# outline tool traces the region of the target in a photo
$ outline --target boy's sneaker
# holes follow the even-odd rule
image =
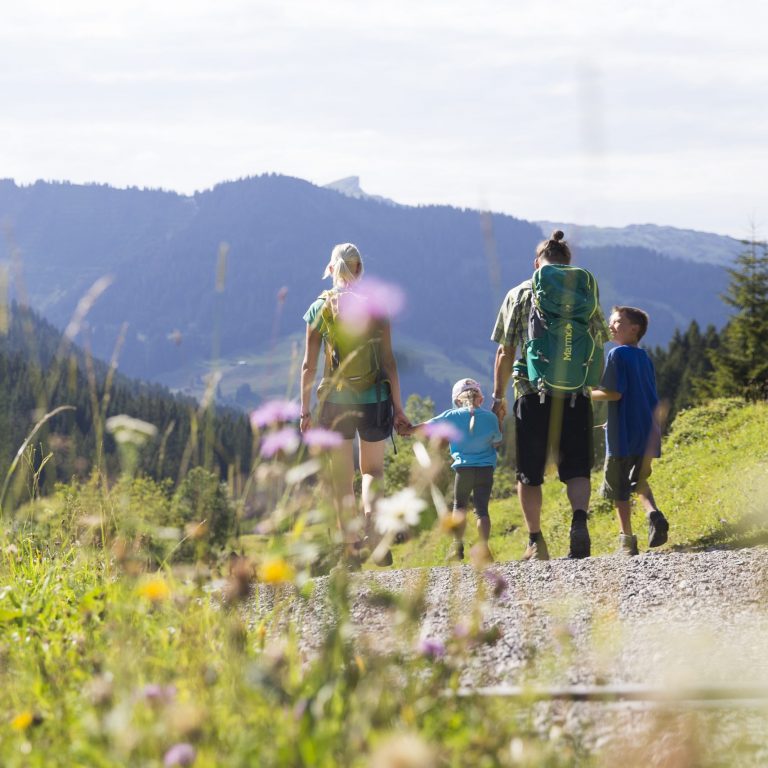
[[[648,530],[648,545],[652,548],[660,546],[667,542],[668,536],[669,524],[664,515],[659,510],[655,510],[649,515]]]
[[[388,547],[383,553],[379,553],[377,547],[372,554],[372,560],[374,564],[380,567],[387,567],[393,565],[393,558],[391,550]]]
[[[539,536],[535,542],[529,544],[523,556],[522,560],[540,560],[545,561],[550,559],[547,546],[543,536]]]
[[[619,534],[619,548],[617,553],[626,556],[637,556],[639,553],[636,535],[631,535]]]
[[[464,544],[463,541],[454,541],[451,545],[447,554],[446,559],[449,561],[463,561],[465,556]]]
[[[586,521],[577,520],[572,523],[570,533],[570,548],[568,558],[573,559],[580,559],[589,558],[591,551],[591,540]]]

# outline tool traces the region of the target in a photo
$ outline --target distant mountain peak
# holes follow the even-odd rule
[[[716,234],[651,224],[635,224],[622,227],[602,227],[545,221],[536,222],[546,238],[555,229],[560,229],[565,232],[567,240],[578,247],[604,247],[609,246],[642,247],[676,259],[726,266],[732,264],[737,255],[743,251],[743,243],[733,238]]]
[[[331,190],[352,198],[369,200],[393,206],[400,205],[391,199],[376,195],[372,195],[365,192],[360,185],[360,177],[355,175],[343,178],[324,185],[324,188]]]

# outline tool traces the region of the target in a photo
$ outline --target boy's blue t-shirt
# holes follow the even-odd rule
[[[635,346],[619,345],[608,352],[600,387],[618,392],[622,394],[621,400],[608,402],[608,415],[606,433],[607,455],[619,457],[647,455],[653,457],[660,457],[660,432],[655,414],[658,401],[653,363],[645,351]]]
[[[502,438],[496,415],[486,409],[476,408],[474,414],[475,420],[473,429],[470,433],[470,409],[466,407],[447,410],[431,419],[427,423],[447,422],[456,428],[462,434],[460,438],[449,443],[450,452],[453,459],[452,468],[467,467],[496,466],[497,456],[495,445],[501,442]]]

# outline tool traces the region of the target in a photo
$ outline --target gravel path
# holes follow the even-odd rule
[[[488,579],[468,565],[405,570],[389,569],[353,576],[353,624],[359,638],[384,646],[397,641],[390,613],[371,604],[370,593],[380,589],[408,595],[424,587],[426,607],[421,622],[421,635],[444,640],[480,606],[487,626],[497,626],[503,635],[497,644],[484,647],[466,661],[464,682],[469,685],[521,685],[533,664],[545,662],[550,684],[627,683],[697,685],[768,684],[768,548],[686,553],[647,553],[634,558],[602,557],[576,561],[561,559],[544,562],[510,562],[493,564],[492,571],[505,579],[509,587],[499,599],[490,594]],[[316,644],[325,615],[327,578],[319,578],[312,599],[305,606],[297,602],[292,616],[300,623],[303,642],[309,650]],[[259,602],[263,611],[272,605],[272,595],[262,587]]]
[[[639,684],[672,692],[687,688],[757,686],[764,702],[741,709],[737,704],[717,703],[711,711],[697,710],[695,728],[707,735],[709,747],[699,754],[691,751],[691,705],[573,703],[557,701],[534,705],[531,710],[539,738],[566,738],[587,752],[598,752],[612,765],[688,765],[711,764],[703,758],[719,739],[726,764],[768,766],[768,575],[768,548],[686,553],[646,553],[632,559],[616,556],[570,561],[496,563],[491,570],[507,582],[507,589],[498,599],[491,594],[489,578],[467,565],[422,569],[369,571],[353,576],[353,625],[358,642],[385,648],[401,642],[390,612],[371,604],[370,595],[381,589],[407,595],[424,590],[425,604],[420,627],[421,635],[444,641],[477,610],[481,612],[485,626],[502,630],[498,643],[479,647],[474,655],[462,659],[462,684],[472,689],[494,686],[622,686]],[[296,621],[307,652],[318,643],[326,612],[327,578],[320,578],[310,601],[293,601],[287,616]],[[260,588],[258,601],[262,611],[271,608],[273,596],[267,588]],[[727,758],[738,747],[738,764]],[[741,761],[745,748],[751,759]]]

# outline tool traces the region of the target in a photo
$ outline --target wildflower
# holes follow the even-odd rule
[[[489,569],[484,572],[485,577],[488,582],[494,597],[498,598],[504,595],[509,586],[508,581],[498,570]]]
[[[115,441],[119,443],[131,443],[135,445],[142,445],[150,439],[154,438],[157,434],[157,428],[152,424],[123,414],[111,417],[106,420],[105,424],[107,431],[113,434]]]
[[[422,429],[424,434],[433,440],[445,440],[449,442],[457,440],[461,437],[460,431],[450,422],[438,422],[425,424]]]
[[[427,507],[426,502],[418,496],[412,488],[408,487],[388,498],[378,500],[376,507],[376,528],[381,534],[405,532],[410,527],[418,524],[421,512]]]
[[[289,563],[282,558],[274,558],[261,564],[258,570],[258,576],[260,581],[270,584],[277,584],[292,581],[295,574],[293,569]]]
[[[300,406],[296,401],[284,400],[273,400],[265,403],[255,410],[250,415],[251,428],[260,429],[273,424],[291,421],[298,418],[301,412]]]
[[[340,433],[322,428],[313,428],[306,431],[303,435],[303,440],[306,445],[320,450],[336,448],[343,444],[344,438]]]
[[[12,719],[10,724],[13,729],[17,731],[23,731],[30,727],[33,723],[35,718],[33,712],[29,710],[27,710],[18,714]]]
[[[146,684],[142,690],[141,695],[143,699],[153,706],[166,704],[171,702],[176,698],[177,690],[176,686],[172,685],[163,686],[156,684]]]
[[[161,578],[154,578],[145,582],[139,588],[138,592],[140,596],[146,599],[151,603],[159,603],[165,600],[170,596],[171,592],[170,588],[165,580]]]
[[[280,452],[291,454],[297,450],[300,444],[299,434],[294,429],[287,427],[280,430],[267,434],[262,441],[260,451],[261,456],[265,458],[271,458]]]
[[[435,660],[442,658],[445,654],[446,651],[445,646],[439,639],[424,637],[418,642],[417,649],[419,653],[428,659]]]
[[[174,744],[165,754],[163,763],[166,768],[172,768],[176,766],[191,766],[194,762],[196,758],[196,752],[193,746],[185,742]]]
[[[396,316],[403,308],[405,301],[404,293],[398,286],[375,278],[365,277],[358,281],[354,286],[354,290],[349,290],[342,293],[339,302],[339,314],[343,323],[353,328],[365,327],[372,320],[382,320]]]

